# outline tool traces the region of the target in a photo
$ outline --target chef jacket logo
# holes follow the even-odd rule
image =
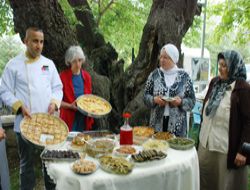
[[[42,71],[49,71],[49,66],[47,65],[43,65],[42,67]]]
[[[43,74],[47,74],[49,71],[49,66],[47,65],[43,65],[41,69]]]

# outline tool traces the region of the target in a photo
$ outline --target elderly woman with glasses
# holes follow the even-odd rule
[[[149,76],[145,86],[144,95],[144,101],[147,106],[151,108],[150,126],[154,127],[156,131],[168,131],[178,136],[185,137],[187,134],[187,125],[186,112],[191,111],[195,103],[195,96],[192,82],[188,74],[183,70],[178,68],[176,64],[178,63],[179,57],[179,52],[177,48],[172,44],[168,44],[163,46],[160,52],[160,67],[155,69]]]
[[[65,63],[69,68],[61,73],[60,77],[63,84],[63,99],[61,104],[60,113],[60,117],[65,121],[69,128],[69,131],[76,131],[91,130],[93,122],[93,118],[88,117],[81,114],[77,109],[76,102],[75,102],[78,97],[84,94],[92,94],[92,86],[91,77],[89,73],[82,68],[82,66],[85,62],[85,56],[81,47],[79,46],[72,46],[66,51],[65,58]]]

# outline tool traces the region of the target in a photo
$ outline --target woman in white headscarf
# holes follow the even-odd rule
[[[144,101],[147,106],[151,108],[150,126],[154,127],[156,131],[168,131],[175,134],[177,136],[185,137],[187,134],[187,125],[186,112],[191,111],[195,103],[195,96],[192,82],[189,76],[185,71],[178,68],[176,64],[178,63],[179,57],[179,52],[177,48],[172,44],[167,44],[160,50],[160,68],[155,69],[149,76],[145,86],[144,95]]]

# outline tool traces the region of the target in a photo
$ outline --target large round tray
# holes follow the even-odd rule
[[[61,145],[66,141],[68,134],[68,128],[64,121],[57,117],[56,116],[45,113],[35,113],[31,115],[31,118],[25,117],[23,119],[20,124],[20,129],[22,137],[36,146],[36,147],[41,148],[48,147],[52,148],[53,147],[57,147]],[[47,138],[50,137],[52,138]]]
[[[79,111],[85,115],[90,116],[88,117],[100,118],[108,114],[109,114],[112,109],[112,107],[109,102],[102,98],[98,96],[91,94],[87,94],[85,95],[79,96],[76,101],[77,106]],[[85,100],[85,104],[83,103]],[[96,108],[96,109],[94,108],[95,106]],[[100,110],[97,109],[99,108]]]
[[[175,138],[168,140],[168,142],[171,148],[179,150],[185,150],[190,149],[194,146],[195,142],[193,139],[187,138],[175,137],[177,138]]]

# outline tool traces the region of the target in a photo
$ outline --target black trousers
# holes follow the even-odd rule
[[[169,116],[163,116],[163,132],[167,132],[168,130],[168,128]]]

